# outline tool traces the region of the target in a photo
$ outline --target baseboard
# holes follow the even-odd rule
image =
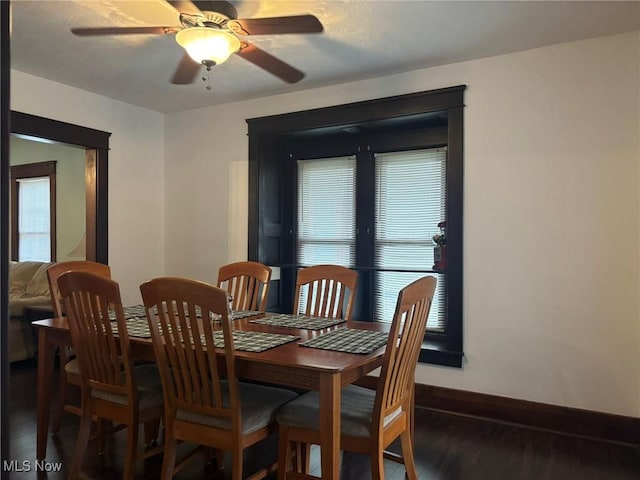
[[[421,384],[416,384],[416,406],[437,410],[519,424],[531,427],[546,429],[566,434],[588,437],[640,446],[640,418],[553,405],[492,395]],[[377,377],[368,376],[357,383],[375,389]]]

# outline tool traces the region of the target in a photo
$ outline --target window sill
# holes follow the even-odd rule
[[[465,354],[463,352],[453,351],[448,349],[444,340],[435,339],[428,339],[423,342],[419,356],[418,362],[423,363],[461,368],[462,366],[462,358]]]

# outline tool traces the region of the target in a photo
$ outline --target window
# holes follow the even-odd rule
[[[269,311],[291,312],[297,271],[300,267],[322,263],[340,264],[358,270],[359,279],[354,318],[375,321],[387,321],[392,318],[399,289],[423,275],[437,275],[438,286],[420,354],[420,362],[461,367],[463,354],[462,321],[463,98],[464,85],[451,88],[247,120],[249,127],[249,258],[278,268],[279,275],[271,282]],[[437,224],[447,222],[447,264],[442,270],[434,271],[433,235],[441,232]]]
[[[55,161],[10,166],[11,184],[12,229],[11,236],[12,259],[20,261],[31,260],[48,262],[56,260],[55,247]]]
[[[18,179],[18,261],[33,260],[48,262],[51,260],[51,219],[50,196],[50,183],[48,177],[28,179]]]
[[[355,156],[320,160],[298,160],[298,223],[297,256],[299,264],[308,266],[320,264],[337,264],[348,267],[354,265],[355,255]]]
[[[375,272],[374,289],[374,319],[378,321],[388,321],[393,318],[398,291],[411,282],[425,275],[425,273],[403,272],[398,270],[413,268],[430,271],[434,265],[432,236],[439,231],[437,224],[446,218],[446,148],[436,149],[389,153],[375,155],[376,171],[375,179],[376,189],[374,265],[382,270]],[[438,332],[444,331],[446,320],[445,295],[445,275],[434,273],[439,283],[427,323],[427,330]]]
[[[427,274],[434,274],[438,279],[439,285],[427,325],[428,331],[443,332],[446,326],[445,289],[446,276],[432,271],[434,261],[432,237],[438,230],[437,224],[446,217],[445,202],[446,180],[446,148],[373,154],[374,163],[361,162],[361,171],[356,170],[356,156],[324,159],[298,160],[297,165],[297,252],[296,263],[303,266],[330,263],[357,269],[356,255],[365,262],[372,267],[373,296],[366,295],[366,289],[357,296],[361,303],[371,301],[373,309],[360,308],[360,312],[367,310],[375,321],[389,322],[393,318],[399,290],[411,282]],[[375,210],[356,204],[356,182],[361,190],[375,189]],[[358,235],[365,237],[363,241],[356,242],[356,212],[371,212],[374,218],[360,218],[368,226]],[[373,245],[367,239],[373,233]],[[356,253],[356,243],[363,252]]]

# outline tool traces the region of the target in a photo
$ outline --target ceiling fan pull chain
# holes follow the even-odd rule
[[[203,74],[202,79],[205,85],[205,89],[210,92],[212,88],[211,83],[211,68],[212,67],[208,66],[206,68],[206,72]]]

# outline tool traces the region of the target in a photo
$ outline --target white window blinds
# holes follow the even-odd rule
[[[446,148],[376,154],[376,217],[374,259],[376,267],[385,270],[432,269],[434,260],[432,236],[439,231],[437,224],[445,219]],[[381,271],[375,273],[374,290],[374,316],[377,321],[392,321],[399,290],[414,280],[428,273]],[[444,331],[446,318],[444,275],[434,274],[439,282],[426,329],[433,331]]]
[[[18,227],[19,261],[30,260],[51,262],[50,185],[48,176],[38,178],[18,179]]]
[[[335,264],[349,267],[353,265],[355,257],[355,183],[356,161],[354,156],[314,160],[298,160],[298,225],[297,262],[302,265]]]

